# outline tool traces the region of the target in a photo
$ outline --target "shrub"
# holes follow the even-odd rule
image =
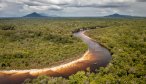
[[[3,30],[15,30],[15,26],[13,25],[0,25],[0,29]]]

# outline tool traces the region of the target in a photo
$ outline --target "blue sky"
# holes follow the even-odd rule
[[[74,17],[81,16],[103,16],[111,14],[116,13],[127,15],[140,16],[146,16],[146,0],[0,0],[0,17],[18,17],[23,16],[30,13],[35,12],[36,12],[48,15],[66,16],[76,16]]]

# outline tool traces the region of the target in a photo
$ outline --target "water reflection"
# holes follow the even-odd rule
[[[37,76],[44,75],[52,76],[56,77],[60,76],[65,77],[67,77],[77,72],[78,71],[83,70],[87,70],[85,69],[89,67],[92,69],[90,70],[95,70],[97,68],[101,66],[106,66],[109,62],[111,58],[111,56],[108,50],[102,47],[97,43],[95,42],[83,33],[86,31],[81,31],[77,33],[74,33],[74,36],[81,38],[88,46],[89,48],[85,54],[79,59],[73,61],[69,63],[60,65],[52,68],[37,69],[25,70],[14,70],[4,71],[0,71],[0,84],[18,84],[22,83],[25,79],[30,78],[36,78]]]

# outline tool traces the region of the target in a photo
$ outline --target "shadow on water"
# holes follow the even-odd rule
[[[90,38],[83,33],[86,31],[80,31],[76,33],[74,33],[74,36],[78,37],[83,40],[82,41],[88,45],[88,49],[84,55],[79,59],[73,61],[66,64],[62,64],[58,66],[50,68],[39,69],[23,70],[12,70],[6,71],[8,70],[0,71],[0,84],[18,84],[22,83],[25,79],[30,78],[36,78],[37,76],[44,75],[56,77],[60,76],[65,77],[67,77],[71,75],[76,73],[77,72],[82,70],[86,70],[89,66],[92,71],[93,71],[98,68],[102,66],[106,66],[109,62],[111,60],[111,56],[109,51],[105,48],[101,46]]]

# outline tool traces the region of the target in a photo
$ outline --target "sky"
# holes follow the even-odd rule
[[[117,13],[125,15],[140,16],[146,16],[146,0],[0,0],[0,17],[20,17],[28,14],[34,12],[40,13],[45,15],[54,16],[72,17],[97,17],[104,16],[112,14]]]

